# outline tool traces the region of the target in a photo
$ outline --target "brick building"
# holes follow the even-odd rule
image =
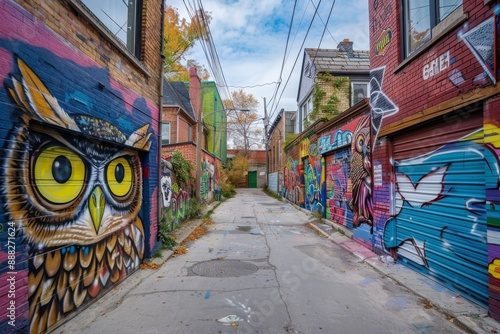
[[[282,108],[271,125],[268,134],[268,174],[269,172],[268,181],[268,188],[275,193],[281,193],[282,183],[282,175],[283,167],[286,162],[286,156],[283,149],[286,143],[287,138],[294,133],[294,122],[296,111],[286,111]]]
[[[373,195],[369,199],[373,206],[371,243],[375,250],[388,253],[414,269],[445,284],[461,294],[487,307],[493,319],[500,319],[499,232],[499,148],[500,104],[497,67],[498,59],[498,1],[468,0],[449,2],[438,0],[423,1],[416,9],[413,1],[387,1],[369,0],[371,77],[370,82],[370,103],[372,111],[372,165]]]
[[[215,143],[216,139],[220,142],[221,138],[225,138],[225,127],[219,126],[219,132],[214,134],[215,130],[203,126],[201,141],[198,141],[198,121],[200,117],[197,113],[203,112],[207,103],[213,108],[214,96],[219,97],[218,93],[211,90],[215,86],[200,81],[195,68],[191,68],[190,73],[190,82],[164,82],[162,116],[162,158],[168,160],[174,151],[180,151],[183,157],[196,167],[197,144],[201,144],[201,164],[200,197],[201,201],[210,200],[213,196],[213,190],[218,186],[219,174],[222,164],[222,159],[211,151],[215,146],[210,144]],[[225,154],[225,145],[217,145],[218,154]],[[209,120],[210,126],[221,120],[221,116],[217,115],[217,117]],[[192,197],[193,189],[185,189]],[[193,170],[193,177],[196,177],[196,170]],[[204,102],[206,96],[209,103]],[[211,116],[216,114],[212,112]],[[220,122],[225,125],[224,121]]]
[[[0,243],[5,246],[0,249],[0,279],[5,283],[7,276],[14,276],[10,289],[0,288],[0,332],[26,332],[37,333],[49,331],[125,279],[157,248],[159,156],[158,147],[162,65],[162,24],[163,2],[159,0],[98,3],[86,0],[34,1],[5,0],[1,2],[0,21],[0,62],[2,117],[0,128],[1,197],[0,202],[1,228]]]

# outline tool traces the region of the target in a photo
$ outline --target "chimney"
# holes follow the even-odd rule
[[[194,67],[189,68],[189,91],[191,103],[193,107],[195,114],[197,118],[201,118],[201,110],[202,112],[201,103],[201,84],[200,79],[197,73],[197,69]]]
[[[339,51],[348,53],[350,56],[353,52],[353,42],[349,41],[349,39],[344,39],[343,41],[339,43],[337,47]]]

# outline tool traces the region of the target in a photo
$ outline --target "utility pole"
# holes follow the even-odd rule
[[[201,167],[201,157],[203,130],[203,105],[202,100],[203,96],[201,84],[200,80],[197,74],[196,69],[192,68],[190,70],[190,84],[193,85],[194,84],[198,86],[199,94],[197,97],[198,103],[195,107],[195,111],[197,116],[197,128],[196,151],[196,171],[195,188],[196,199],[201,203],[201,176],[202,172]]]
[[[263,98],[264,102],[264,116],[265,136],[265,140],[266,160],[266,187],[270,186],[269,185],[269,151],[268,147],[269,143],[268,134],[268,128],[269,122],[267,112],[266,98],[265,97]]]

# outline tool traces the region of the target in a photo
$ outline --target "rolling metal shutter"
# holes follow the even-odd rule
[[[488,167],[488,150],[483,145],[482,129],[483,125],[482,112],[464,114],[456,114],[440,121],[411,132],[407,132],[393,138],[394,174],[395,183],[392,207],[393,217],[387,221],[384,233],[385,248],[397,247],[399,258],[409,266],[443,283],[453,289],[484,305],[488,304],[488,288],[485,204],[485,171]]]

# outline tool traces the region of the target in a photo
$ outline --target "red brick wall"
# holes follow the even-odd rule
[[[163,107],[162,118],[162,123],[170,123],[170,144],[184,143],[190,141],[196,142],[196,124],[192,124],[193,121],[187,120],[183,113],[179,111],[179,107]],[[191,133],[191,139],[189,139],[189,126],[192,126]]]
[[[177,136],[177,118],[178,108],[176,107],[163,107],[162,110],[162,123],[170,123],[170,144],[174,144],[178,142],[176,140]]]
[[[182,144],[177,145],[162,146],[162,158],[167,159],[172,156],[172,152],[176,151],[176,150],[181,152],[184,158],[190,162],[193,166],[194,167],[196,167],[196,146],[194,143],[190,143]]]
[[[489,18],[494,17],[493,9],[484,5],[482,0],[464,0],[463,11],[469,15],[469,19],[465,22],[458,25],[444,37],[429,47],[425,46],[424,51],[409,61],[404,66],[397,68],[402,62],[401,54],[399,14],[400,10],[400,1],[383,1],[371,0],[369,4],[370,14],[370,34],[371,66],[372,70],[385,65],[385,73],[383,81],[382,90],[395,104],[400,109],[397,113],[384,119],[382,127],[393,122],[400,122],[409,116],[450,99],[469,92],[475,88],[491,85],[491,80],[478,80],[478,76],[482,74],[484,70],[480,63],[463,40],[457,35],[469,31]],[[442,55],[449,51],[449,67],[424,81],[424,67]],[[385,55],[379,56],[375,55],[376,44],[384,29],[392,29],[392,40]],[[465,81],[453,81],[450,77],[457,77],[461,76]],[[375,10],[374,4],[378,4]]]

